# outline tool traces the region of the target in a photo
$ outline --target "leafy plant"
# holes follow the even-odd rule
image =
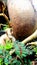
[[[28,47],[25,45],[21,43],[23,42],[19,42],[17,41],[13,42],[10,40],[11,41],[6,40],[6,42],[5,46],[1,45],[0,46],[0,65],[31,65],[32,64],[31,61],[32,61],[30,57],[31,56],[35,56],[37,53],[37,46],[28,46]],[[5,29],[9,27],[5,25],[3,28],[4,31]],[[10,54],[10,52],[11,52],[11,53]],[[37,58],[36,57],[36,59],[37,59]],[[34,60],[35,60],[35,59],[34,58]]]
[[[13,43],[12,43],[10,39],[10,41],[6,40],[6,45],[5,43],[4,49],[11,49],[13,47]]]
[[[7,65],[23,65],[21,64],[26,65],[31,65],[31,60],[32,59],[28,58],[28,56],[33,55],[33,50],[28,49],[26,46],[27,45],[22,44],[22,43],[17,41],[13,43],[11,41],[7,42],[9,41],[6,41],[6,45],[4,46],[1,45],[0,48],[0,65],[4,65],[2,64]],[[14,49],[16,50],[14,52],[12,51],[14,53],[10,54],[10,51]],[[11,45],[8,45],[9,44]],[[12,46],[12,44],[13,44],[13,45]],[[7,46],[8,46],[8,47],[7,48]],[[35,56],[35,55],[34,54],[34,56]]]
[[[16,42],[18,43],[14,43],[14,46],[16,50],[15,54],[16,53],[19,57],[20,55],[20,58],[26,57],[28,55],[32,54],[33,51],[29,49],[27,49],[25,45],[20,42]]]

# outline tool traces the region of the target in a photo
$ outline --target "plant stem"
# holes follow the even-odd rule
[[[29,44],[32,45],[37,45],[37,41],[29,43],[26,44],[29,45]]]
[[[37,29],[32,35],[22,41],[22,43],[26,44],[28,42],[36,38],[37,38]]]
[[[3,13],[0,13],[0,16],[3,16],[9,23],[9,20],[7,16]]]
[[[15,49],[11,49],[13,50],[10,50],[9,54],[10,52],[10,55],[14,53],[15,51]]]

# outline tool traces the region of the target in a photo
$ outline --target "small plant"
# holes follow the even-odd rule
[[[31,60],[30,57],[27,56],[29,56],[32,55],[30,56],[34,55],[35,57],[36,52],[27,48],[26,45],[22,44],[22,43],[17,41],[13,43],[12,44],[10,40],[9,42],[7,41],[6,40],[6,45],[4,46],[0,45],[0,65],[23,65],[21,64],[26,65],[30,65],[31,64]],[[12,53],[10,55],[10,53],[12,49]],[[14,48],[15,50],[13,53]],[[35,52],[35,54],[32,53]]]
[[[32,59],[33,56],[34,61],[36,59],[37,59],[37,58],[35,58],[34,59],[35,55],[37,55],[37,44],[36,46],[32,45],[34,46],[30,45],[28,45],[28,46],[24,44],[25,40],[24,42],[19,42],[17,41],[13,42],[10,40],[8,41],[7,39],[5,45],[0,45],[0,65],[32,65],[32,61],[31,63]],[[4,30],[9,27],[5,25],[5,27],[3,27],[3,31]]]

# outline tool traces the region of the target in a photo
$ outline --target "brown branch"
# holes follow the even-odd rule
[[[7,16],[3,13],[0,13],[0,16],[3,16],[9,23],[9,20]]]

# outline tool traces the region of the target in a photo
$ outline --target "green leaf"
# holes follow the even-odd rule
[[[3,30],[5,30],[10,26],[7,25],[3,25]]]
[[[1,55],[3,53],[1,49],[0,52]]]
[[[1,50],[5,47],[3,45],[0,45],[0,50]]]
[[[4,58],[4,63],[7,65],[9,64],[8,58]]]
[[[15,65],[21,65],[21,62],[16,59],[14,60],[12,65],[14,64]]]
[[[36,46],[33,50],[37,55],[37,48]]]
[[[13,43],[12,42],[7,40],[6,43],[7,44],[3,47],[6,49],[11,49],[13,47]]]
[[[2,63],[3,59],[1,57],[0,59],[0,63]]]

